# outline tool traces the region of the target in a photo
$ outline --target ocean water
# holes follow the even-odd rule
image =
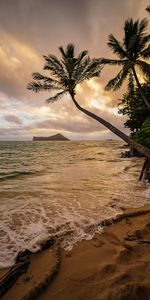
[[[67,250],[71,249],[74,243],[83,239],[91,239],[95,232],[102,232],[103,228],[98,225],[102,220],[115,216],[122,211],[121,208],[132,206],[137,207],[141,206],[150,201],[150,189],[149,185],[137,182],[143,161],[141,158],[121,158],[120,154],[122,150],[123,143],[119,141],[96,141],[84,142],[80,142],[0,142],[0,268],[6,267],[13,264],[18,251],[28,248],[33,252],[38,251],[42,242],[51,236],[57,234],[63,237],[61,240],[61,246]]]

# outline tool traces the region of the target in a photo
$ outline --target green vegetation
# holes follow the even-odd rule
[[[130,84],[128,88],[128,92],[124,94],[119,105],[119,113],[127,116],[128,120],[124,123],[125,127],[127,127],[131,130],[131,134],[140,130],[141,130],[143,124],[150,114],[148,109],[143,101],[139,90],[138,87],[134,86],[133,79],[132,77],[130,80]],[[146,96],[150,95],[150,83],[146,82],[148,83],[143,84],[142,87],[143,91]]]
[[[142,144],[150,148],[150,117],[146,119],[142,126],[141,130],[137,131],[138,132],[133,133],[133,136],[134,140],[141,144]]]

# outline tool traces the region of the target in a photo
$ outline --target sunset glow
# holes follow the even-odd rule
[[[42,69],[44,64],[43,55],[53,54],[59,57],[58,46],[65,46],[71,41],[75,44],[77,53],[88,48],[91,57],[109,57],[112,55],[107,45],[108,35],[112,33],[121,40],[123,32],[123,24],[126,19],[132,16],[139,18],[147,17],[145,7],[149,4],[147,0],[137,0],[121,2],[117,0],[111,1],[102,1],[94,0],[93,2],[87,1],[76,1],[76,4],[67,0],[63,3],[59,0],[52,3],[48,0],[40,1],[18,1],[2,0],[0,4],[0,98],[0,140],[31,139],[37,132],[45,135],[60,131],[72,139],[85,139],[110,137],[117,138],[106,130],[104,136],[103,132],[104,128],[100,125],[78,112],[67,95],[61,100],[53,104],[47,104],[45,100],[49,97],[48,93],[41,93],[35,94],[26,89],[27,85],[32,79],[31,74],[36,71],[43,73]],[[103,114],[103,117],[112,122],[126,132],[123,125],[124,117],[117,113],[118,100],[127,87],[123,86],[118,92],[105,92],[105,85],[118,71],[113,67],[107,68],[101,71],[100,78],[94,78],[78,86],[76,90],[76,96],[81,106],[89,108],[94,112],[98,114]],[[139,75],[139,80],[143,81],[142,75]],[[60,10],[62,14],[58,13]]]

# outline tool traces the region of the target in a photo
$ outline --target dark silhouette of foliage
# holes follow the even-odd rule
[[[146,10],[150,15],[150,4],[149,6],[147,6]]]
[[[114,78],[110,80],[106,86],[106,90],[115,90],[119,89],[128,77],[133,74],[140,92],[143,100],[150,111],[150,102],[144,93],[137,74],[136,69],[137,67],[149,81],[150,77],[150,64],[145,61],[150,58],[150,34],[146,34],[145,30],[147,29],[148,21],[145,19],[134,21],[131,19],[125,22],[124,29],[124,35],[122,43],[117,40],[111,33],[109,37],[108,45],[114,54],[118,56],[118,59],[111,59],[101,58],[100,60],[102,65],[112,65],[112,66],[116,65],[122,67],[118,74]]]
[[[119,105],[119,113],[125,115],[127,115],[128,119],[124,124],[126,128],[127,127],[130,128],[131,132],[131,133],[139,131],[142,127],[144,122],[150,115],[150,113],[147,107],[143,101],[138,87],[134,87],[131,82],[130,80],[130,88],[127,93],[124,94],[122,99],[120,99],[121,101]],[[142,88],[146,96],[150,95],[150,83],[146,83],[142,85]],[[132,84],[132,89],[131,87]]]
[[[148,147],[150,147],[150,117],[148,117],[144,122],[141,128],[142,129],[134,133],[133,134],[132,136],[135,141]]]

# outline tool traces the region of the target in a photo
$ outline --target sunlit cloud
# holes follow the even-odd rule
[[[32,72],[33,68],[41,68],[41,59],[34,49],[25,44],[20,40],[18,40],[9,34],[4,33],[0,31],[0,40],[1,38],[0,47],[0,90],[10,96],[22,96],[26,94],[26,86],[28,82]]]

